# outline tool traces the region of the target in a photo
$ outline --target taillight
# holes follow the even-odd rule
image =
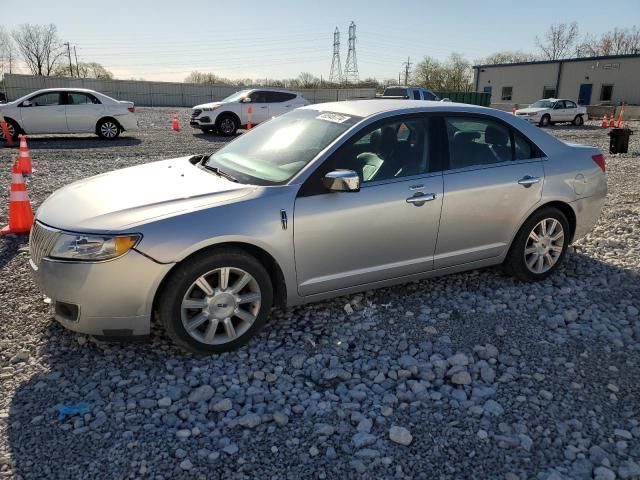
[[[605,172],[606,168],[606,162],[603,154],[600,154],[592,156],[593,161],[598,165],[603,172]]]
[[[132,113],[135,113],[135,106],[130,106],[132,107],[128,107],[128,111]]]

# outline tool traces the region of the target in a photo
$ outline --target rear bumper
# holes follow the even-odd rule
[[[114,260],[99,263],[58,261],[44,258],[37,267],[30,261],[34,278],[44,294],[50,297],[55,308],[55,317],[64,327],[77,332],[93,335],[110,336],[123,336],[148,335],[150,328],[150,321],[154,296],[161,281],[173,264],[159,264],[133,250]]]
[[[115,117],[125,131],[136,131],[139,129],[137,117],[133,114],[126,115],[121,115]]]
[[[573,237],[574,242],[591,232],[599,218],[606,199],[606,189],[604,194],[592,196],[580,199],[573,202],[571,204],[576,214],[576,230]]]

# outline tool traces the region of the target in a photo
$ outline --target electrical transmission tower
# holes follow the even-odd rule
[[[352,21],[349,27],[348,52],[346,61],[345,68],[344,76],[347,83],[351,82],[356,83],[359,81],[359,77],[355,45],[356,43],[356,24]]]
[[[333,35],[334,36],[333,47],[333,54],[330,73],[329,81],[333,83],[342,83],[342,70],[340,58],[340,32],[337,26]]]

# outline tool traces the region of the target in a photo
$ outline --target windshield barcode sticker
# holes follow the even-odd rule
[[[349,120],[351,118],[348,116],[335,113],[323,113],[318,116],[315,118],[328,121],[336,123],[343,123]]]

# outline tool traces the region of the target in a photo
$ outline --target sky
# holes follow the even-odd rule
[[[341,60],[343,67],[347,56],[348,27],[352,20],[356,25],[356,52],[360,78],[374,77],[379,80],[397,77],[408,57],[413,64],[426,56],[444,59],[452,52],[460,53],[472,61],[502,50],[535,51],[535,36],[543,34],[551,23],[578,21],[581,33],[601,34],[616,27],[640,26],[640,0],[615,0],[610,8],[600,0],[499,0],[439,2],[412,0],[325,0],[321,1],[299,0],[242,1],[114,0],[107,2],[91,0],[29,0],[26,4],[0,19],[0,25],[10,30],[22,23],[55,23],[62,41],[76,46],[79,61],[97,61],[112,71],[116,77],[164,81],[181,81],[193,70],[208,71],[227,78],[293,78],[303,71],[328,79],[332,59],[333,31],[337,25],[341,33]]]

